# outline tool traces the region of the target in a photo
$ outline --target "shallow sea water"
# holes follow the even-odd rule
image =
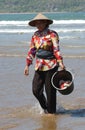
[[[30,130],[76,130],[74,129],[80,130],[84,130],[85,128],[85,86],[84,88],[85,81],[84,79],[85,75],[85,71],[83,66],[85,63],[84,59],[80,58],[64,58],[64,61],[67,67],[68,65],[74,75],[74,85],[75,87],[73,92],[69,95],[61,95],[58,91],[57,94],[57,111],[56,115],[54,115],[50,116],[43,113],[43,111],[39,105],[37,101],[33,95],[31,89],[31,84],[33,76],[34,71],[34,67],[32,65],[30,68],[30,75],[26,78],[23,73],[25,62],[25,58],[21,57],[0,57],[0,84],[0,130]]]
[[[85,67],[84,69],[85,63],[85,42],[84,44],[85,38],[85,12],[81,12],[77,13],[54,13],[46,14],[51,17],[50,18],[54,19],[54,24],[50,28],[58,32],[60,39],[60,43],[61,51],[63,55],[66,68],[72,72],[74,76],[74,91],[69,95],[61,95],[58,91],[56,96],[57,100],[57,111],[56,115],[51,115],[51,116],[43,113],[43,111],[39,105],[37,100],[35,98],[32,93],[32,82],[34,71],[34,65],[30,66],[30,73],[28,77],[24,76],[25,59],[29,46],[29,42],[33,33],[35,29],[28,26],[28,22],[30,18],[34,17],[34,14],[0,14],[0,130],[85,130]]]

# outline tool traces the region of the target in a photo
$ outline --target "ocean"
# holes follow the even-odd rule
[[[43,111],[39,105],[37,100],[35,98],[32,93],[32,82],[34,71],[34,64],[30,66],[30,69],[29,76],[24,76],[24,69],[26,62],[27,51],[28,51],[31,38],[33,34],[36,30],[36,28],[30,27],[27,23],[37,14],[35,13],[8,14],[0,14],[0,130],[56,130],[85,130],[85,86],[84,88],[85,82],[85,71],[84,67],[85,61],[85,42],[84,44],[85,38],[85,12],[78,12],[72,13],[65,12],[61,13],[43,13],[49,18],[53,19],[53,23],[54,24],[50,25],[50,29],[55,30],[59,34],[60,42],[60,49],[63,56],[64,62],[65,65],[67,70],[69,70],[73,73],[74,77],[74,91],[69,95],[61,95],[58,91],[56,95],[57,101],[56,106],[57,104],[57,114],[55,115],[49,116],[43,113]]]

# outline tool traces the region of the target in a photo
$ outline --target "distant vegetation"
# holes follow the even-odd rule
[[[25,13],[32,12],[59,12],[63,11],[61,12],[66,11],[72,12],[81,11],[85,11],[85,0],[0,0],[0,13],[23,13],[27,12]]]

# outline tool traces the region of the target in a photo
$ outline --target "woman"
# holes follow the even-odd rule
[[[33,80],[32,87],[33,93],[39,102],[41,106],[44,110],[46,112],[52,114],[56,113],[56,89],[53,88],[51,82],[51,78],[54,72],[57,71],[59,66],[63,69],[65,68],[64,66],[62,57],[60,53],[59,44],[59,39],[58,34],[54,31],[49,29],[49,25],[53,23],[54,22],[50,19],[49,19],[44,15],[40,13],[34,18],[34,19],[29,22],[29,25],[33,27],[37,27],[38,30],[36,31],[32,37],[29,52],[28,50],[28,55],[26,59],[26,66],[24,70],[24,74],[27,75],[29,74],[29,67],[32,63],[34,58],[36,58],[35,68],[35,72]],[[44,91],[44,87],[45,85],[46,98],[43,92]]]

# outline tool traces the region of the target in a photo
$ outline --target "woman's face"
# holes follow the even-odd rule
[[[40,20],[38,21],[36,21],[35,26],[39,29],[37,30],[43,31],[47,26],[47,22],[43,20],[44,21]]]

